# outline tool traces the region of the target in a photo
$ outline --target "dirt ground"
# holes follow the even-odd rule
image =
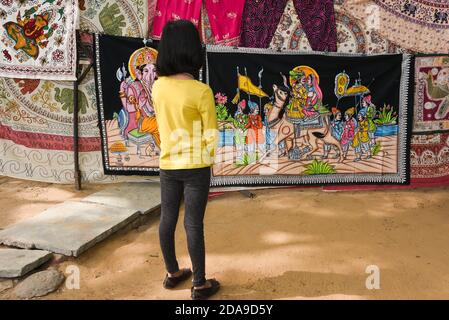
[[[449,188],[426,190],[343,192],[326,193],[316,189],[275,189],[255,191],[257,198],[249,199],[236,191],[210,200],[205,221],[208,277],[215,277],[222,282],[222,289],[215,299],[449,299]],[[179,289],[169,291],[162,288],[164,266],[158,243],[158,217],[156,213],[149,222],[136,229],[120,231],[77,258],[57,263],[53,261],[53,266],[64,272],[68,266],[77,265],[80,270],[80,290],[70,290],[64,287],[44,299],[190,299],[190,284],[187,280]],[[78,194],[72,187],[0,178],[0,229],[34,215],[47,207],[68,199],[80,198],[107,186],[88,185]],[[180,266],[190,266],[184,231],[181,223],[177,230],[177,250]],[[368,265],[377,265],[380,270],[380,290],[368,290],[365,285]],[[0,294],[0,299],[13,299],[12,289]]]

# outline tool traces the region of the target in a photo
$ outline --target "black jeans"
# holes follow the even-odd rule
[[[161,216],[159,230],[160,243],[167,271],[170,273],[176,273],[179,269],[175,251],[175,231],[178,219],[180,206],[182,197],[184,197],[185,212],[184,225],[186,232],[188,245],[188,249],[192,264],[193,270],[193,286],[203,286],[206,280],[205,275],[205,252],[203,220],[207,203],[211,176],[210,167],[196,169],[170,170],[160,170],[161,196]]]

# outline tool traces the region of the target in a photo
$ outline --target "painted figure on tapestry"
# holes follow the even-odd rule
[[[312,118],[318,116],[319,114],[323,96],[319,84],[319,77],[315,70],[307,66],[299,66],[290,71],[290,84],[292,88],[292,97],[290,105],[288,107],[288,113],[291,118]]]
[[[137,146],[136,155],[140,157],[145,156],[154,157],[159,154],[160,146],[160,138],[154,109],[151,97],[152,87],[156,78],[154,63],[157,55],[157,51],[149,47],[145,47],[135,51],[131,56],[128,63],[128,72],[124,64],[116,72],[117,78],[120,82],[120,90],[119,95],[122,106],[122,108],[116,116],[121,137],[127,147],[131,143]],[[142,156],[141,147],[146,147]]]
[[[318,112],[319,105],[321,104],[322,98],[322,93],[320,88],[318,84],[316,76],[314,74],[310,74],[307,78],[306,86],[307,90],[307,98],[304,112],[306,116],[311,117],[316,116]]]
[[[290,73],[290,84],[292,88],[292,98],[290,103],[288,106],[288,113],[290,117],[295,118],[305,118],[304,108],[306,104],[307,98],[307,90],[305,85],[306,79],[304,72],[300,70],[292,70]]]
[[[264,139],[262,130],[263,128],[262,118],[259,112],[259,106],[253,101],[248,101],[250,112],[248,117],[248,121],[245,128],[249,130],[248,131],[246,137],[246,143],[248,146],[248,150],[250,157],[257,160],[262,151],[261,149],[263,146]]]
[[[244,113],[246,106],[246,100],[241,100],[238,104],[236,113],[234,115],[234,126],[235,124],[234,142],[236,150],[236,163],[240,164],[244,162],[245,153],[246,149],[246,137],[248,121],[248,115]]]
[[[360,161],[362,158],[362,152],[366,154],[366,159],[371,159],[371,152],[369,132],[369,124],[366,113],[365,109],[361,109],[357,116],[358,124],[356,132],[353,138],[353,146],[355,150],[356,156],[355,161]]]
[[[363,98],[362,103],[362,107],[361,111],[365,110],[364,111],[369,125],[368,130],[368,132],[370,140],[370,146],[373,148],[376,142],[375,139],[375,133],[377,129],[376,125],[374,121],[374,117],[376,116],[376,106],[372,103],[371,99],[371,95],[368,95]]]
[[[343,130],[340,142],[342,146],[343,154],[343,158],[346,159],[348,154],[349,149],[352,144],[353,140],[355,136],[355,132],[357,127],[357,122],[354,118],[355,109],[354,108],[350,108],[345,112],[344,119],[344,123]]]
[[[19,10],[17,17],[17,22],[7,22],[3,25],[9,37],[15,41],[14,50],[21,50],[34,59],[37,59],[39,55],[39,48],[45,48],[48,43],[48,39],[52,36],[54,31],[58,26],[57,24],[49,25],[54,13],[47,11],[39,13],[38,12],[40,5],[37,5],[25,11],[23,18]]]
[[[0,56],[0,77],[70,81],[76,80],[76,32],[78,20],[78,0],[21,1],[11,1],[0,1],[0,50],[3,54],[3,60]]]
[[[332,116],[333,118],[331,122],[331,134],[340,144],[341,146],[341,140],[343,132],[343,127],[344,123],[342,114],[340,110],[338,108],[334,107],[333,109],[332,107]],[[324,147],[324,152],[323,159],[327,159],[331,150],[334,149],[336,152],[335,158],[338,158],[340,155],[341,148],[340,150],[334,143],[334,145],[330,144],[325,144]]]

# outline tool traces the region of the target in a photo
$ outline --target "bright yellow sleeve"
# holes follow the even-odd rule
[[[209,86],[204,92],[200,101],[198,109],[201,115],[202,125],[203,141],[205,142],[206,152],[205,157],[210,159],[202,159],[205,161],[210,162],[211,166],[213,164],[218,142],[218,126],[215,105],[215,99],[212,90]]]

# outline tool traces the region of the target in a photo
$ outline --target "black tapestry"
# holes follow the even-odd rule
[[[95,39],[95,51],[97,91],[97,96],[104,168],[105,174],[142,174],[157,173],[159,169],[159,155],[160,141],[155,114],[151,98],[152,87],[156,77],[154,64],[157,56],[157,44],[149,40],[134,38],[100,35],[96,34]]]
[[[300,54],[293,52],[277,52],[261,49],[235,49],[212,46],[208,48],[206,77],[215,94],[217,115],[219,122],[219,146],[213,173],[213,186],[240,185],[333,184],[373,183],[378,184],[409,184],[409,137],[413,96],[412,91],[413,81],[412,56],[403,54],[369,56],[338,54]]]

